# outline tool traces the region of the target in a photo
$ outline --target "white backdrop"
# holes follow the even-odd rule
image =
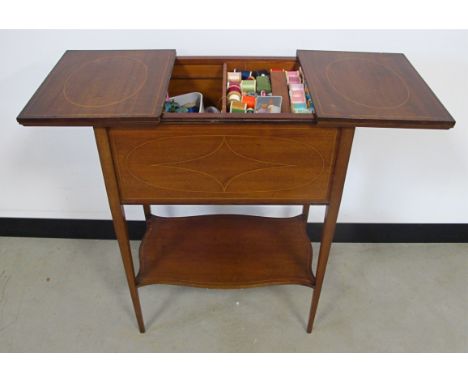
[[[340,222],[413,223],[468,223],[468,31],[51,31],[26,31],[0,31],[0,159],[0,217],[72,218],[77,219],[108,219],[110,215],[93,135],[91,128],[23,128],[16,123],[16,116],[66,49],[143,49],[176,48],[179,55],[279,55],[294,56],[296,49],[309,49],[402,52],[406,55],[457,121],[455,128],[445,131],[358,128],[356,134],[339,218]],[[282,216],[298,213],[299,207],[167,207],[157,207],[156,212],[166,215],[203,213],[220,211],[245,212]],[[128,219],[143,219],[141,208],[133,206],[127,208]],[[323,215],[323,208],[317,207],[311,210],[310,221],[320,221]]]

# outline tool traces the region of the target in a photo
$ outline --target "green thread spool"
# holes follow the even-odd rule
[[[268,94],[272,92],[272,90],[271,85],[269,77],[265,75],[260,75],[262,76],[258,76],[256,80],[257,82],[257,92],[266,91],[264,92]]]
[[[251,94],[256,92],[256,80],[242,80],[241,83],[241,88],[242,94]]]

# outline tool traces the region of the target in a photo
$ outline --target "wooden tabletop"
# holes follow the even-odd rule
[[[159,122],[176,56],[175,50],[123,50],[119,51],[67,51],[42,84],[17,118],[18,122],[24,125],[82,126],[113,124],[121,122]],[[299,50],[297,55],[298,63],[302,68],[316,108],[318,122],[356,126],[411,128],[431,128],[448,129],[456,122],[403,54],[314,51]],[[232,115],[220,114],[215,119],[231,120]],[[291,120],[299,120],[305,116],[296,115]],[[245,62],[249,63],[249,57],[245,57]],[[185,116],[190,122],[191,116]]]
[[[69,51],[65,53],[17,118],[18,122],[25,125],[92,125],[121,120],[130,121],[158,121],[163,107],[176,54],[175,50],[123,50],[121,51]]]
[[[297,54],[311,92],[316,108],[318,121],[348,122],[356,126],[366,126],[440,128],[449,128],[456,124],[454,120],[432,91],[403,54],[387,53],[374,53],[319,51],[299,50]]]

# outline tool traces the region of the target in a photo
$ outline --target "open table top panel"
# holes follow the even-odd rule
[[[48,76],[17,118],[20,123],[26,125],[88,125],[86,126],[118,121],[158,121],[161,113],[176,54],[175,50],[123,50],[121,51],[67,51]]]
[[[205,69],[200,78],[191,78],[195,73],[177,71],[175,50],[110,50],[106,51],[67,51],[42,84],[17,118],[18,122],[24,125],[79,126],[145,123],[157,124],[162,120],[169,122],[203,123],[212,121],[239,122],[249,121],[268,122],[291,122],[328,123],[356,126],[422,128],[451,128],[455,122],[451,116],[403,54],[312,51],[300,50],[295,58],[264,57],[185,57],[182,62],[194,70]],[[289,69],[301,66],[316,107],[316,115],[287,113],[270,114],[190,113],[162,113],[172,75],[185,77],[186,85],[195,84],[202,88],[219,88],[219,99],[225,96],[225,78],[219,74],[226,70],[248,68],[260,66],[270,68],[286,65]],[[216,73],[207,72],[211,64],[218,68]]]
[[[357,126],[428,128],[449,128],[456,124],[454,120],[411,64],[403,54],[389,53],[369,53],[300,50],[296,53],[302,66],[306,80],[309,85],[319,121],[331,121],[341,123],[348,123]]]

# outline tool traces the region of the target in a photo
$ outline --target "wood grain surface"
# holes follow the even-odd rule
[[[197,287],[218,288],[241,288],[267,285],[296,284],[314,287],[314,278],[311,267],[312,261],[312,248],[305,229],[305,224],[302,216],[291,218],[272,218],[238,215],[210,215],[176,218],[151,217],[148,223],[148,227],[140,247],[140,268],[137,278],[137,285],[162,284],[189,285]]]
[[[126,203],[179,204],[279,203],[326,202],[333,166],[338,128],[321,128],[304,124],[269,126],[246,124],[235,125],[183,126],[161,124],[155,128],[110,128],[109,133],[122,201]]]
[[[123,51],[67,51],[42,84],[17,118],[18,122],[27,125],[58,125],[62,126],[93,125],[121,121],[158,121],[163,107],[175,57],[175,50],[127,50]]]
[[[314,51],[298,50],[297,55],[310,88],[315,105],[319,121],[348,122],[355,126],[427,128],[435,128],[444,129],[452,127],[455,122],[452,117],[403,54]]]

